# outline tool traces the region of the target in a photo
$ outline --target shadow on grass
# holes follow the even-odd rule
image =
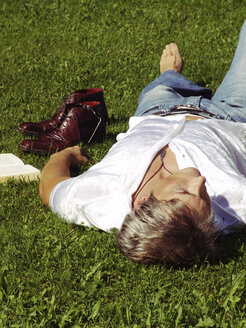
[[[244,253],[244,251],[246,243],[246,229],[245,227],[242,231],[227,235],[218,237],[218,241],[219,253],[218,259],[215,260],[215,262],[221,262],[224,264],[226,264],[232,260],[236,260],[241,257]]]
[[[244,229],[238,232],[218,237],[217,241],[218,253],[216,257],[211,259],[200,260],[200,262],[195,266],[198,270],[208,263],[212,266],[215,266],[220,264],[221,263],[225,265],[233,261],[237,262],[243,255],[245,253],[246,239],[246,228],[244,228]]]
[[[197,259],[197,263],[188,267],[180,265],[175,265],[164,261],[156,264],[160,266],[164,266],[166,270],[184,270],[199,271],[203,268],[208,264],[211,266],[215,266],[221,263],[225,265],[233,261],[237,262],[245,253],[246,243],[246,227],[244,229],[236,233],[228,234],[230,235],[219,236],[217,240],[218,252],[217,257],[209,259],[208,258],[204,259]],[[155,265],[154,263],[149,265]]]

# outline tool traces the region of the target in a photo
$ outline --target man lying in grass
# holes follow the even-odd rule
[[[53,211],[70,222],[109,231],[117,228],[119,231],[116,236],[118,246],[123,254],[131,260],[146,263],[159,261],[164,259],[176,265],[191,265],[196,262],[197,257],[213,256],[216,252],[215,241],[218,235],[232,232],[241,227],[246,219],[246,123],[246,34],[246,23],[243,24],[237,49],[230,69],[212,99],[210,90],[198,86],[181,75],[183,62],[177,45],[173,43],[165,47],[160,62],[160,76],[146,87],[140,95],[138,108],[134,116],[130,119],[128,132],[117,135],[117,141],[102,161],[77,177],[70,178],[70,166],[86,163],[87,159],[78,146],[68,148],[51,156],[42,173],[40,185],[40,194],[45,204],[50,206]]]

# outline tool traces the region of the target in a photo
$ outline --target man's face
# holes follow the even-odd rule
[[[140,202],[134,206],[135,209],[139,208],[142,202],[148,199],[151,193],[159,200],[165,200],[167,201],[175,198],[179,199],[193,208],[203,217],[207,217],[210,213],[211,207],[210,199],[207,192],[205,184],[206,180],[200,173],[197,169],[193,168],[185,168],[187,169],[180,170],[168,176],[161,178],[160,176],[155,179],[145,186],[143,191],[143,195]]]
[[[175,198],[179,199],[193,208],[202,216],[206,216],[210,214],[211,208],[210,198],[209,198],[205,184],[206,180],[200,173],[197,169],[193,168],[185,168],[187,169],[180,170],[160,181],[156,186],[153,191],[153,195],[159,200],[170,200]]]

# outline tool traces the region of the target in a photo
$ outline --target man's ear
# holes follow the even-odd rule
[[[148,198],[147,194],[143,194],[139,199],[137,203],[137,209],[139,209],[142,203],[146,201]]]

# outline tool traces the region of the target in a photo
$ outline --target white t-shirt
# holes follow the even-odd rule
[[[120,228],[126,214],[131,211],[132,194],[136,191],[149,165],[158,151],[167,144],[175,154],[180,169],[188,167],[195,167],[207,178],[206,186],[211,200],[212,208],[215,213],[215,221],[221,233],[229,233],[242,226],[246,219],[246,124],[212,119],[207,119],[191,121],[185,121],[185,115],[180,115],[161,117],[152,115],[143,117],[132,117],[129,122],[129,128],[127,132],[118,135],[116,144],[112,147],[102,161],[92,167],[86,172],[79,176],[65,180],[55,186],[50,196],[50,205],[51,209],[69,222],[97,228],[107,231]]]

